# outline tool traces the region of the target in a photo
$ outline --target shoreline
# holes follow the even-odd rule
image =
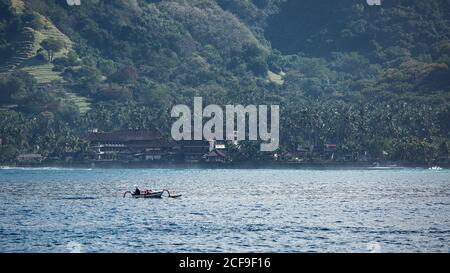
[[[15,168],[55,168],[88,169],[112,169],[116,168],[127,169],[284,169],[288,170],[305,169],[321,169],[325,170],[330,169],[334,170],[339,169],[345,170],[352,169],[377,170],[394,169],[417,168],[428,169],[432,165],[415,163],[395,162],[374,163],[368,162],[309,162],[301,163],[273,162],[219,163],[207,163],[203,162],[189,163],[162,162],[158,163],[152,162],[111,162],[61,163],[24,163],[0,164],[0,169]],[[450,164],[436,164],[444,169],[450,168]]]

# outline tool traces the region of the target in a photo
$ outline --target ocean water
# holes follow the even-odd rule
[[[176,169],[69,169],[47,168],[38,169],[2,168],[0,172],[0,252],[450,252],[450,170],[434,171],[422,169],[379,170],[288,170]],[[143,188],[167,188],[184,195],[180,198],[142,199],[123,198],[124,191],[131,190],[136,183]]]

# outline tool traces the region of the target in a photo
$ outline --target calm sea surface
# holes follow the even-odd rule
[[[382,170],[261,170],[140,169],[18,169],[0,169],[0,252],[248,252],[450,252],[450,171],[433,171],[422,169]],[[182,198],[142,199],[122,198],[124,191],[131,189],[135,183],[144,188],[168,188],[182,194]]]

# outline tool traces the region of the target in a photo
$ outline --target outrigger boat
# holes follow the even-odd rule
[[[181,197],[181,194],[173,195],[171,194],[169,190],[166,189],[162,190],[146,190],[142,191],[139,193],[134,193],[130,191],[126,191],[123,195],[124,199],[128,193],[134,198],[162,198],[165,191],[166,193],[167,191],[169,199],[170,198],[176,198]]]
[[[134,193],[133,193],[130,191],[126,191],[123,196],[123,197],[127,197],[126,196],[129,192],[133,198],[161,198],[164,192],[164,190],[158,191],[146,190],[138,194]]]

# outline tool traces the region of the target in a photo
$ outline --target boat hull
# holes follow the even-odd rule
[[[164,192],[165,191],[152,191],[152,192],[137,194],[132,194],[132,197],[135,198],[161,198]]]

